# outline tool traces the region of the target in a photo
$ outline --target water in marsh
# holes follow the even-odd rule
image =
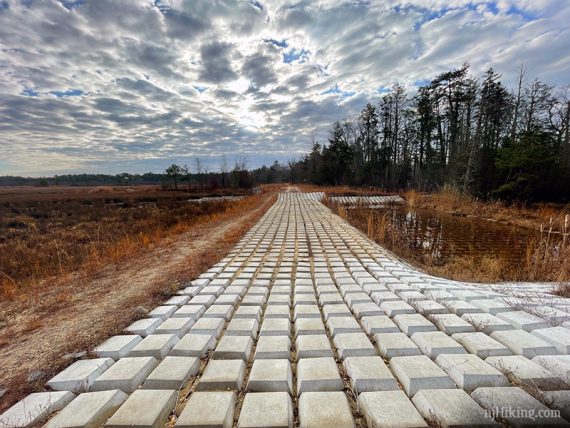
[[[499,280],[519,280],[525,278],[518,276],[522,266],[531,255],[527,252],[530,243],[546,239],[546,235],[534,230],[477,218],[456,216],[425,209],[415,209],[405,206],[386,206],[378,208],[346,208],[344,212],[347,220],[384,246],[398,255],[413,262],[418,262],[423,266],[441,267],[451,263],[457,264],[457,259],[470,260],[473,268],[477,270],[477,260],[484,258],[488,260],[500,260],[502,272],[511,272]],[[550,240],[554,243],[560,242],[560,236],[552,234]],[[475,274],[473,280],[479,277]]]

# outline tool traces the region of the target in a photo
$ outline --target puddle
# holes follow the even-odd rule
[[[438,266],[446,265],[454,256],[479,258],[483,256],[500,259],[514,269],[526,260],[528,243],[532,240],[539,240],[541,236],[540,232],[525,228],[469,217],[461,217],[423,209],[415,209],[404,206],[387,206],[373,209],[368,208],[346,209],[347,220],[367,234],[371,229],[375,240],[402,257],[416,260]],[[552,234],[551,238],[552,242],[560,242],[560,236]]]

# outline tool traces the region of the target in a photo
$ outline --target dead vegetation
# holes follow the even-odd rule
[[[520,203],[509,204],[498,200],[490,201],[483,201],[461,193],[456,187],[444,186],[440,192],[424,194],[413,191],[406,192],[408,203],[412,202],[414,207],[430,209],[458,216],[471,216],[497,222],[540,230],[541,226],[545,228],[552,227],[552,233],[561,233],[564,227],[565,215],[570,213],[570,204],[537,203],[530,205],[524,205]]]
[[[505,243],[491,254],[485,251],[471,251],[471,255],[449,250],[450,255],[442,254],[441,236],[433,232],[428,240],[421,239],[421,235],[409,236],[392,218],[387,211],[370,209],[365,206],[348,209],[340,204],[333,204],[325,198],[325,203],[342,218],[361,230],[371,238],[399,256],[414,263],[430,274],[456,280],[474,282],[527,281],[546,281],[560,283],[556,291],[559,295],[569,293],[567,283],[570,279],[570,237],[569,216],[565,210],[557,211],[542,209],[532,217],[534,222],[544,218],[545,213],[550,215],[557,213],[556,217],[547,217],[546,223],[538,226],[540,232],[537,236],[527,240],[522,240],[523,250],[520,258],[514,258],[512,246]],[[445,190],[438,194],[432,195],[421,195],[414,191],[407,192],[405,196],[409,208],[424,206],[427,197],[432,201],[447,201],[439,206],[452,208],[454,213],[460,213],[480,218],[496,218],[508,214],[513,218],[520,214],[519,207],[510,208],[499,203],[485,203],[471,200],[449,190]],[[519,222],[511,223],[513,229],[512,233],[516,235]],[[534,227],[528,219],[524,224],[529,227]],[[450,213],[433,207],[436,211]]]
[[[22,192],[27,198],[20,194],[14,194],[11,188],[0,195],[0,297],[10,300],[23,298],[44,281],[58,280],[64,276],[81,268],[94,271],[110,263],[117,263],[155,245],[166,237],[182,233],[199,224],[215,220],[219,216],[248,208],[255,205],[259,199],[254,196],[243,201],[216,201],[200,204],[188,203],[188,199],[204,195],[190,195],[179,192],[163,192],[148,188],[130,191],[99,188],[84,188],[83,193],[77,193],[76,188],[70,188],[69,199],[63,189],[54,189],[49,193],[41,188]]]
[[[184,282],[196,277],[222,258],[275,201],[275,189],[267,188],[262,195],[254,196],[226,205],[218,212],[204,212],[200,215],[189,218],[185,224],[176,223],[170,226],[160,239],[145,247],[135,248],[125,257],[116,259],[100,257],[98,265],[83,264],[77,270],[34,283],[28,282],[9,299],[3,298],[0,304],[0,389],[8,389],[0,405],[0,412],[29,393],[42,389],[47,379],[73,362],[73,353],[91,349],[111,335],[119,333],[130,323],[177,291]],[[28,379],[28,374],[37,372],[34,380]]]

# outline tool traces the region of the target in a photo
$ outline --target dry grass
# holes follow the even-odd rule
[[[154,246],[166,237],[181,234],[198,225],[216,220],[222,216],[249,209],[259,203],[260,196],[251,196],[240,201],[223,201],[192,204],[187,202],[189,195],[178,192],[148,191],[134,195],[128,192],[118,193],[112,190],[85,191],[81,200],[75,192],[70,193],[71,199],[65,199],[65,193],[60,190],[50,194],[28,192],[26,200],[20,194],[2,193],[0,208],[0,296],[4,299],[17,299],[31,292],[45,281],[61,278],[81,268],[93,272],[110,263],[117,263]]]
[[[270,188],[264,194],[237,202],[218,213],[205,216],[183,228],[179,227],[171,230],[183,233],[168,235],[155,244],[115,263],[102,263],[99,268],[91,269],[84,266],[73,272],[31,286],[27,292],[20,292],[14,300],[0,300],[0,387],[9,389],[0,404],[0,412],[29,393],[42,390],[46,380],[73,362],[63,355],[90,349],[112,335],[119,334],[132,321],[144,315],[140,307],[150,309],[178,290],[186,281],[194,278],[225,256],[243,235],[275,201],[275,188]],[[25,381],[31,370],[42,370],[46,373],[33,383]]]
[[[482,252],[475,255],[452,255],[448,257],[441,257],[441,248],[436,234],[428,247],[426,241],[414,242],[390,220],[387,214],[380,211],[363,208],[346,210],[342,205],[329,203],[329,207],[342,218],[361,230],[369,237],[404,259],[413,263],[430,274],[456,280],[472,282],[529,281],[548,281],[564,283],[570,279],[570,244],[568,224],[568,217],[560,219],[563,240],[549,228],[539,239],[528,241],[524,258],[514,264],[508,246],[491,256]],[[561,288],[559,294],[564,293],[566,289]]]
[[[509,204],[499,201],[481,201],[463,194],[453,187],[445,186],[442,190],[436,193],[422,194],[415,193],[414,204],[415,208],[424,208],[459,216],[470,216],[539,230],[541,226],[544,228],[551,224],[553,233],[561,233],[564,227],[565,215],[570,212],[570,204],[564,205],[557,204],[539,203],[533,205]]]

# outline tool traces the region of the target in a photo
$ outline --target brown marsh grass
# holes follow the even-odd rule
[[[424,241],[421,248],[400,230],[397,225],[393,224],[387,212],[359,207],[348,208],[340,204],[331,204],[329,201],[328,206],[342,218],[400,257],[417,265],[430,274],[457,280],[473,282],[524,281],[548,281],[561,283],[559,294],[563,294],[567,288],[563,286],[570,278],[570,238],[569,215],[563,213],[556,217],[548,220],[548,227],[543,227],[539,238],[527,240],[523,258],[517,264],[513,262],[508,246],[492,255],[481,253],[475,255],[453,254],[442,259],[440,252],[441,248],[436,236],[427,246]],[[558,235],[555,231],[555,224],[561,225]]]
[[[245,212],[258,204],[261,196],[250,196],[238,201],[217,201],[198,204],[188,202],[189,195],[178,192],[165,192],[155,191],[131,194],[123,192],[119,194],[105,190],[93,192],[84,189],[83,195],[70,191],[70,199],[65,198],[65,192],[45,193],[29,193],[27,199],[20,193],[9,195],[3,194],[0,203],[0,299],[14,299],[30,290],[40,282],[60,279],[79,269],[93,272],[108,264],[117,263],[154,246],[166,237],[183,233],[194,227],[237,212]]]

